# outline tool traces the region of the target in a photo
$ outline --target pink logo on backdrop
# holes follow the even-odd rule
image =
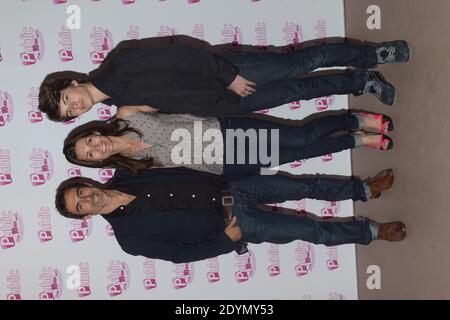
[[[301,102],[299,101],[292,101],[294,102],[290,102],[289,105],[289,109],[292,110],[297,110],[301,108]]]
[[[283,38],[285,42],[288,46],[284,49],[286,52],[295,51],[295,46],[304,41],[303,40],[303,33],[302,29],[300,25],[293,22],[285,22],[283,29]],[[296,110],[301,109],[301,101],[294,101],[289,103],[289,110]]]
[[[188,5],[189,4],[193,4],[198,3],[201,1],[199,0],[187,0]],[[161,2],[168,1],[166,0],[158,0]]]
[[[106,231],[107,235],[112,237],[115,236],[115,233],[111,225],[109,224],[107,225],[106,226]]]
[[[3,60],[2,52],[1,51],[1,46],[0,49],[0,62],[4,61]]]
[[[39,87],[31,87],[29,92],[27,96],[29,110],[30,109],[32,110],[28,112],[28,118],[31,123],[37,123],[42,121],[44,117],[44,114],[38,109],[39,103]]]
[[[160,29],[157,33],[157,36],[160,37],[169,36],[178,34],[177,30],[174,28],[170,26],[167,25],[163,26],[165,25],[161,26],[160,25]]]
[[[44,45],[44,41],[42,33],[37,29],[30,27],[23,27],[21,34],[20,32],[21,46],[23,51],[20,53],[20,57],[22,65],[27,66],[35,64],[39,59],[39,61],[43,59],[45,49]]]
[[[327,37],[327,31],[326,20],[322,19],[318,19],[314,29],[315,29],[315,33],[316,43],[317,44],[325,42],[325,41],[321,40]]]
[[[289,164],[289,167],[292,168],[297,168],[302,166],[306,161],[306,159],[301,159],[303,160],[297,160]]]
[[[327,247],[327,267],[329,271],[331,271],[339,268],[338,251],[337,247],[335,246],[333,247]]]
[[[40,282],[40,286],[42,290],[39,294],[39,300],[54,300],[61,297],[63,289],[63,281],[61,272],[58,269],[50,267],[43,267],[41,272],[39,276]]]
[[[136,25],[130,25],[127,34],[127,38],[130,39],[140,39],[140,30],[138,26]]]
[[[338,215],[340,211],[340,202],[338,201],[322,201],[323,205],[322,209],[321,207],[320,215],[324,218],[332,218]]]
[[[295,272],[298,277],[305,276],[311,271],[312,271],[315,265],[315,254],[313,245],[309,243],[301,241],[297,241],[295,249],[295,261],[296,259]]]
[[[271,210],[273,212],[278,212],[279,210],[280,207],[281,209],[281,203],[275,203],[273,204],[267,204],[268,208],[269,206]]]
[[[333,160],[333,154],[329,154],[321,156],[321,160],[323,163],[328,162]]]
[[[246,282],[255,275],[256,271],[256,258],[253,252],[250,250],[246,253],[241,255],[235,254],[235,266],[237,267],[237,271],[235,273],[235,278],[238,283]]]
[[[135,2],[135,0],[122,0],[122,4],[127,5],[136,3]]]
[[[157,287],[157,280],[156,273],[155,260],[153,259],[145,259],[144,263],[143,264],[145,277],[143,281],[144,289],[149,290],[153,289]]]
[[[71,30],[66,26],[62,26],[60,32],[58,32],[58,40],[59,48],[58,55],[61,62],[68,62],[73,61],[74,55],[73,56],[72,35]]]
[[[185,288],[188,284],[192,283],[194,279],[195,272],[193,263],[181,263],[179,264],[175,264],[175,266],[174,270],[175,276],[172,280],[172,284],[175,289],[181,289]]]
[[[32,152],[29,157],[31,162],[30,166],[33,172],[30,176],[30,181],[33,186],[39,186],[44,184],[48,181],[53,177],[54,170],[54,166],[51,154],[46,150],[39,148],[33,148]]]
[[[2,210],[0,218],[0,247],[3,249],[9,249],[14,247],[22,241],[24,234],[24,230],[22,217],[16,212],[9,210]]]
[[[70,178],[78,177],[82,177],[82,175],[81,168],[77,166],[71,166],[67,171],[67,176]]]
[[[207,273],[207,277],[208,283],[214,283],[220,281],[220,277],[219,258],[217,257],[209,259],[206,260],[208,272]]]
[[[62,122],[62,124],[66,126],[66,125],[70,125],[73,124],[81,119],[83,115],[80,115],[75,118],[73,118],[69,120]]]
[[[261,21],[257,23],[257,25],[254,30],[255,30],[256,46],[258,50],[267,51],[268,42],[267,37],[267,32],[266,23]]]
[[[53,0],[53,3],[56,4],[63,4],[67,2],[67,0]]]
[[[222,42],[223,44],[227,43],[231,43],[236,45],[238,44],[242,44],[243,42],[243,35],[241,30],[239,26],[231,25],[233,24],[225,24],[223,29],[221,33],[222,35]]]
[[[315,105],[317,110],[319,111],[323,111],[328,109],[333,106],[336,98],[335,94],[331,96],[327,96],[315,99]]]
[[[89,264],[87,263],[81,263],[79,264],[80,272],[80,286],[77,290],[78,297],[83,298],[88,296],[92,294],[91,286],[89,268]]]
[[[6,91],[1,91],[0,89],[0,127],[4,126],[12,120],[14,116],[14,106],[11,95]]]
[[[89,218],[85,220],[78,220],[72,219],[70,222],[72,228],[69,234],[70,234],[70,238],[73,243],[76,243],[84,240],[92,234],[93,228],[93,222],[92,218]]]
[[[331,293],[329,293],[328,299],[331,300],[345,300],[345,296],[341,293],[333,292]]]
[[[270,248],[268,252],[268,259],[270,264],[269,265],[267,269],[269,276],[273,277],[277,276],[281,274],[280,261],[279,252],[279,248],[277,244],[270,244]]]
[[[261,110],[255,111],[255,113],[262,114],[266,114],[270,112],[270,109],[265,109]]]
[[[109,52],[111,51],[114,46],[111,32],[107,29],[101,28],[103,27],[94,26],[93,31],[90,35],[91,42],[90,44],[93,50],[90,54],[90,59],[93,64],[101,64],[106,57]]]
[[[296,23],[287,21],[289,22],[285,22],[285,24],[283,28],[283,38],[286,44],[289,45],[296,45],[303,42],[303,31],[300,25]]]
[[[22,300],[21,294],[20,275],[20,271],[16,269],[17,270],[10,270],[6,280],[7,282],[7,288],[9,293],[7,294],[6,299],[7,300]]]
[[[194,28],[192,32],[192,36],[198,39],[203,40],[205,39],[204,32],[204,25],[202,24],[195,24]]]
[[[130,274],[128,265],[124,262],[116,261],[111,261],[109,267],[107,268],[109,285],[107,286],[108,294],[113,297],[120,295],[129,288],[130,282]]]
[[[103,104],[99,104],[100,107],[97,110],[97,115],[99,120],[108,120],[113,116],[112,113],[112,109],[110,106]]]
[[[38,237],[41,243],[44,243],[52,240],[53,239],[51,222],[50,209],[47,207],[41,207],[39,212],[38,215],[38,222],[39,228],[38,233]]]
[[[108,168],[106,169],[99,169],[98,172],[99,177],[101,181],[102,182],[106,182],[110,180],[114,175],[115,169]]]
[[[306,199],[302,199],[294,202],[295,204],[295,208],[296,214],[302,216],[306,216]]]
[[[0,186],[10,185],[13,181],[12,177],[11,168],[10,151],[7,149],[0,149]]]

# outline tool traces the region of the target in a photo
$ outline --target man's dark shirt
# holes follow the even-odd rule
[[[174,36],[168,37],[123,41],[110,53],[98,69],[91,72],[90,76],[92,84],[101,91],[111,97],[103,103],[120,107],[124,105],[148,105],[165,113],[188,113],[200,115],[228,116],[241,114],[239,103],[240,96],[225,88],[237,77],[239,69],[224,58],[222,53],[228,51],[222,46],[212,47],[206,42],[187,36]]]
[[[127,205],[119,207],[114,212],[102,216],[112,225],[117,241],[124,251],[130,254],[171,261],[175,263],[196,261],[217,256],[237,249],[237,245],[224,232],[225,227],[223,209],[221,202],[221,195],[224,188],[223,177],[207,174],[199,173],[186,169],[178,168],[174,169],[156,169],[141,173],[136,177],[127,172],[117,170],[115,175],[106,187],[133,195],[138,197]]]

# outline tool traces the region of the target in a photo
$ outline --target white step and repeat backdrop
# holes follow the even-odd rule
[[[299,241],[284,245],[250,245],[250,253],[240,256],[234,253],[194,263],[181,264],[130,256],[122,252],[113,235],[113,230],[99,217],[87,222],[73,221],[60,217],[54,208],[54,190],[65,178],[82,175],[105,181],[111,177],[112,171],[76,167],[66,162],[61,152],[63,139],[69,131],[78,125],[94,119],[108,119],[116,108],[98,104],[91,113],[72,123],[62,124],[50,122],[38,110],[38,88],[46,73],[69,69],[87,72],[97,67],[107,53],[121,40],[176,34],[187,34],[216,44],[234,42],[263,46],[297,43],[318,38],[344,36],[343,1],[293,0],[289,1],[267,0],[165,0],[24,0],[0,2],[0,299],[288,299],[357,299],[355,249],[354,244],[328,248]],[[283,168],[297,174],[317,173],[351,175],[350,152],[342,152],[314,159],[297,161]],[[332,96],[310,101],[295,102],[262,113],[299,120],[312,113],[347,107],[347,97]],[[307,200],[281,204],[302,213],[306,210],[325,217],[353,215],[352,201],[334,202]],[[77,5],[81,10],[81,30],[70,30],[66,27],[67,7]],[[68,286],[79,269],[82,283],[78,289]]]

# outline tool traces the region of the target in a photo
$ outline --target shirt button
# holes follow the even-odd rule
[[[197,196],[194,194],[193,193],[192,198],[195,198]]]
[[[150,197],[152,195],[148,194],[147,193],[147,197]]]
[[[125,208],[122,206],[121,205],[120,210],[123,210]]]
[[[173,197],[173,193],[170,193],[170,197]]]
[[[216,201],[216,198],[212,198],[212,201]]]

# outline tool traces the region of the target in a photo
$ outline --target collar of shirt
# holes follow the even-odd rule
[[[109,212],[108,216],[120,216],[125,214],[133,207],[135,202],[140,198],[141,194],[134,189],[136,188],[130,187],[126,187],[118,185],[119,186],[114,186],[114,188],[113,189],[136,197],[136,198],[132,200],[129,204],[120,206],[110,213]]]
[[[103,104],[110,105],[114,105],[118,106],[121,98],[120,93],[121,95],[121,90],[115,82],[113,76],[109,74],[112,73],[111,68],[112,67],[107,66],[101,67],[90,74],[90,78],[91,84],[95,86],[99,90],[111,98],[102,101]]]

